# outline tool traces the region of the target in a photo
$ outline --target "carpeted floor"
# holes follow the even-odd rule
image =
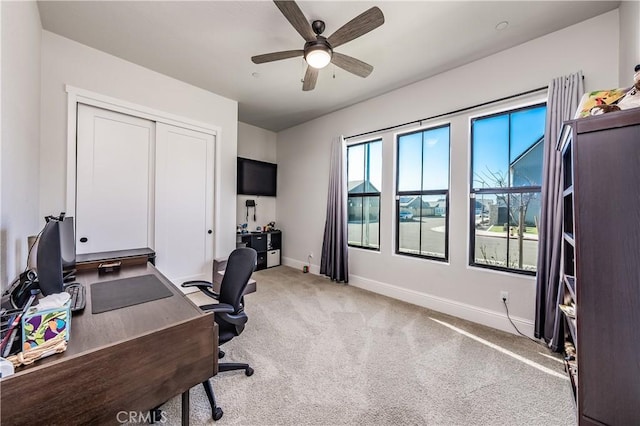
[[[259,291],[245,298],[249,322],[243,334],[223,346],[227,355],[222,361],[250,362],[256,373],[247,378],[242,371],[222,373],[211,380],[224,417],[215,424],[226,425],[573,425],[576,420],[569,382],[564,375],[562,363],[543,347],[529,340],[345,285],[333,283],[326,279],[283,266],[255,273]],[[212,424],[210,409],[201,385],[191,390],[191,423],[197,425]],[[176,397],[163,406],[167,424],[180,424],[180,398]]]

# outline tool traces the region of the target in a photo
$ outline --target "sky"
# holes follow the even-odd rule
[[[449,126],[445,126],[400,136],[398,140],[398,156],[399,160],[398,191],[445,190],[449,188],[449,142],[450,137]]]
[[[541,106],[512,113],[477,119],[472,123],[473,155],[474,188],[486,187],[478,180],[478,174],[485,176],[489,175],[489,171],[499,173],[505,177],[511,163],[543,136],[545,126],[546,106]],[[509,137],[511,137],[511,147],[509,147]],[[499,186],[486,182],[491,186]]]
[[[474,171],[481,171],[486,175],[489,170],[506,175],[510,163],[528,149],[544,134],[546,107],[540,106],[519,111],[474,120],[472,128],[473,140],[473,163]],[[398,184],[398,191],[443,190],[449,189],[449,178],[450,132],[449,126],[445,126],[399,136],[398,141],[398,157],[399,161]],[[362,144],[349,147],[348,182],[365,180],[365,163],[366,145]],[[382,185],[382,140],[368,144],[369,179],[374,186],[381,191]],[[483,187],[474,176],[474,188]],[[511,137],[511,147],[509,147],[509,137]]]

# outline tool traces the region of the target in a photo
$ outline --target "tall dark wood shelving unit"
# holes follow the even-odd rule
[[[578,423],[582,425],[623,425],[640,424],[640,108],[568,121],[559,148],[562,153],[563,200],[562,271],[562,294],[564,299],[561,307],[565,320],[565,357],[569,374],[576,398]],[[575,306],[573,312],[567,306]],[[577,350],[572,354],[572,346]]]

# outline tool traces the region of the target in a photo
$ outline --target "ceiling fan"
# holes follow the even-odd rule
[[[339,46],[355,39],[371,31],[384,23],[384,17],[379,7],[373,7],[359,15],[344,25],[327,38],[321,35],[325,28],[325,22],[316,19],[311,25],[294,1],[274,1],[277,7],[296,30],[306,41],[303,49],[276,52],[254,56],[251,59],[253,63],[258,64],[296,57],[303,56],[308,65],[303,82],[303,91],[309,91],[315,88],[319,70],[329,64],[330,62],[343,69],[358,76],[365,78],[372,72],[373,66],[350,56],[335,52],[334,49]]]

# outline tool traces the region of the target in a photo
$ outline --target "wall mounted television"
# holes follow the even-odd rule
[[[237,194],[263,196],[276,196],[277,192],[277,164],[237,157]]]

